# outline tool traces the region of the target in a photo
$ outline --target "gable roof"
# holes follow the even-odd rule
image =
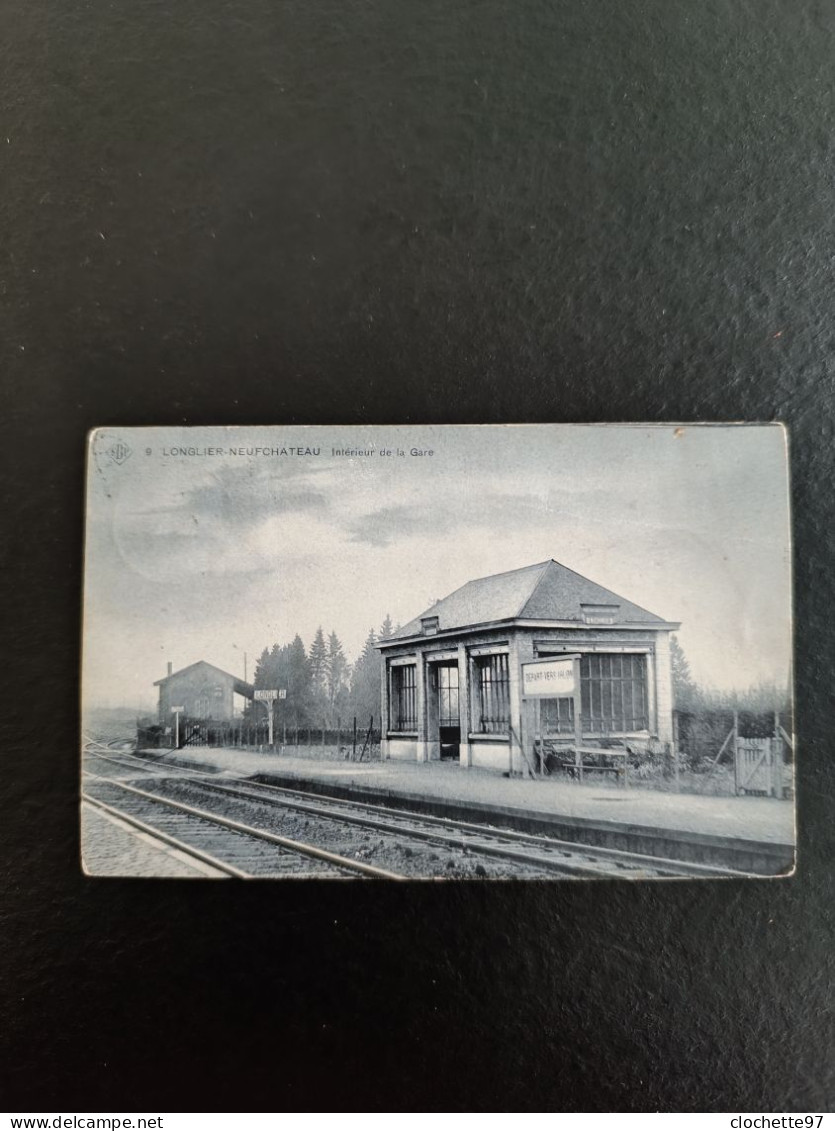
[[[534,620],[575,621],[579,624],[586,623],[582,605],[616,606],[612,610],[616,624],[666,624],[665,620],[551,559],[534,565],[468,582],[402,627],[397,633],[382,644],[422,634],[422,618],[437,617],[439,632],[508,620]]]
[[[194,663],[154,682],[154,686],[160,686],[175,678],[200,667],[207,668],[233,682],[233,691],[252,700],[254,692],[254,686],[234,675],[225,671],[206,661],[201,660]]]

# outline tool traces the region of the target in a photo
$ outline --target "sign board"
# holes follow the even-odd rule
[[[280,689],[277,697],[281,700],[285,700],[287,696],[287,689]]]
[[[278,691],[274,689],[268,690],[254,690],[254,700],[269,701],[275,700],[278,696]]]
[[[170,708],[173,713],[185,712],[185,706],[173,706]]]
[[[541,697],[554,698],[573,697],[577,690],[575,676],[575,657],[569,656],[525,663],[521,664],[522,678],[522,696],[526,698],[537,698]]]

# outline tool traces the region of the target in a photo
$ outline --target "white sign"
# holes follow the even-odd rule
[[[573,657],[567,657],[526,663],[521,665],[522,675],[522,697],[541,697],[558,698],[574,696],[576,689],[574,669],[575,661]]]
[[[170,710],[174,713],[184,712],[186,707],[182,706],[172,706]]]
[[[275,700],[278,696],[278,691],[274,689],[269,690],[255,690],[254,695],[255,700],[268,701]]]

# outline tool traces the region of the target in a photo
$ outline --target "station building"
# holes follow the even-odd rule
[[[159,688],[158,718],[161,726],[170,726],[174,707],[181,707],[184,718],[219,721],[231,720],[234,716],[234,699],[235,693],[248,700],[253,699],[254,689],[252,685],[227,672],[205,661],[198,661],[174,673],[173,665],[169,662],[167,675],[153,684]]]
[[[463,765],[517,771],[530,762],[533,746],[532,725],[521,692],[521,664],[553,657],[576,656],[580,687],[571,698],[540,698],[537,717],[538,737],[562,745],[622,738],[640,747],[654,739],[663,744],[673,741],[670,633],[680,628],[551,559],[531,566],[468,582],[381,642],[383,757],[421,762],[455,758]]]

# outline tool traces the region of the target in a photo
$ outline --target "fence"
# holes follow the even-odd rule
[[[674,717],[676,739],[668,760],[673,770],[665,767],[664,776],[673,778],[673,787],[682,792],[719,795],[790,797],[793,790],[793,720],[791,712],[718,710],[704,709],[699,711],[676,711]],[[636,777],[640,780],[640,766]]]
[[[582,781],[586,769],[599,771],[600,784],[628,783],[630,788],[680,793],[791,798],[794,786],[792,720],[790,713],[708,710],[675,713],[674,743],[613,737],[598,740],[593,747],[580,752],[569,745],[540,740],[529,769]]]
[[[306,757],[338,758],[360,761],[380,760],[381,754],[381,733],[373,718],[363,721],[355,717],[343,724],[339,719],[336,725],[275,726],[274,743],[277,750]],[[269,746],[269,726],[266,718],[253,721],[242,719],[223,721],[181,717],[179,724],[179,747],[216,747],[266,750]],[[175,729],[141,721],[137,727],[137,746],[146,749],[172,749],[175,745]]]
[[[707,765],[704,792],[716,774],[721,774],[727,782],[728,791],[740,796],[750,795],[780,798],[791,796],[793,789],[793,760],[794,744],[791,732],[791,719],[786,717],[787,729],[779,712],[759,713],[733,711],[731,717],[731,724],[716,754]],[[703,759],[697,766],[705,767]]]

